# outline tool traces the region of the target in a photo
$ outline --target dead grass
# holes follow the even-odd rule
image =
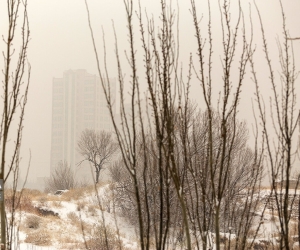
[[[51,245],[52,241],[51,233],[47,229],[43,228],[36,230],[31,230],[27,231],[27,236],[25,240],[26,243],[29,243],[40,246],[47,246]]]
[[[36,199],[41,206],[43,206],[47,205],[48,201],[49,201],[47,196],[43,195],[42,195],[38,197],[36,197]]]
[[[84,187],[70,190],[67,192],[61,195],[61,200],[67,201],[76,200],[77,200],[86,196],[84,195],[93,192],[90,190],[92,190],[90,186],[86,187]]]
[[[25,196],[32,197],[30,198],[34,200],[37,197],[39,197],[43,195],[44,195],[44,193],[38,190],[32,189],[28,189],[24,188],[22,191],[23,195]]]
[[[52,204],[53,207],[60,208],[62,207],[61,201],[53,201]]]
[[[7,211],[12,211],[12,209],[13,205],[16,210],[38,215],[40,214],[38,207],[46,207],[48,206],[48,202],[52,201],[52,205],[55,207],[61,207],[61,200],[59,196],[49,196],[44,193],[37,190],[24,189],[22,192],[17,192],[15,193],[11,190],[7,190],[5,193],[5,202]],[[33,204],[35,200],[38,203],[37,206]]]
[[[11,212],[14,208],[15,211],[22,211],[30,213],[34,213],[35,212],[35,208],[32,201],[32,196],[25,193],[21,194],[20,192],[15,192],[15,193],[11,190],[7,190],[5,193],[5,204],[7,211]]]
[[[82,242],[74,241],[67,238],[66,238],[65,242],[62,242],[61,247],[61,249],[67,250],[71,249],[69,250],[78,249],[86,249],[85,244]]]
[[[72,189],[65,193],[61,195],[61,200],[68,201],[74,200],[78,200],[86,195],[92,194],[95,193],[95,185],[88,185],[90,186],[79,187],[81,188]],[[97,189],[103,186],[108,184],[110,182],[100,182],[102,183],[98,183],[96,186]]]
[[[68,219],[72,222],[70,223],[77,228],[76,231],[78,233],[82,234],[82,230],[86,231],[90,231],[92,229],[92,225],[89,224],[81,220],[80,216],[78,215],[74,212],[71,212],[67,214]]]
[[[62,201],[75,201],[88,195],[95,196],[95,185],[88,186],[72,190],[59,196],[52,195],[48,195],[37,190],[24,189],[21,197],[18,191],[15,196],[20,198],[20,203],[19,210],[26,212],[27,215],[20,228],[27,236],[24,242],[39,246],[48,246],[53,245],[54,240],[60,244],[60,249],[85,249],[85,246],[83,242],[83,235],[87,236],[86,238],[89,249],[106,249],[106,241],[104,235],[104,227],[92,225],[81,220],[80,215],[81,211],[85,211],[91,216],[97,216],[99,208],[99,205],[94,202],[87,204],[81,201],[77,203],[77,212],[70,212],[67,216],[72,226],[72,233],[65,224],[67,222],[62,220],[58,216],[47,214],[45,216],[41,216],[39,209],[48,209],[52,212],[51,207],[62,207]],[[119,243],[116,232],[108,226],[107,228],[107,239],[109,243],[110,249],[119,249]],[[7,190],[5,197],[8,205],[12,202],[14,196],[12,191]],[[108,183],[99,183],[96,188],[102,187]],[[57,231],[58,226],[61,230]]]

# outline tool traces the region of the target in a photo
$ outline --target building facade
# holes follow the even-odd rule
[[[112,130],[112,126],[110,114],[107,105],[103,89],[101,83],[100,78],[95,75],[89,74],[84,70],[69,70],[64,72],[62,78],[53,78],[52,95],[52,127],[50,172],[54,169],[60,161],[66,161],[70,166],[75,168],[80,161],[80,156],[77,151],[77,142],[83,130],[88,128],[98,130]],[[104,81],[109,84],[113,103],[115,103],[116,91],[116,79],[105,79]]]

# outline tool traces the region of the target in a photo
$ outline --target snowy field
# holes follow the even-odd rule
[[[85,241],[92,245],[91,249],[102,249],[92,241],[100,242],[104,240],[98,236],[104,234],[98,230],[102,230],[100,225],[105,225],[110,231],[109,237],[116,242],[121,242],[123,249],[138,249],[138,238],[136,230],[129,221],[119,215],[114,208],[111,200],[112,190],[111,185],[107,184],[98,188],[98,197],[93,187],[87,190],[75,191],[73,190],[59,195],[46,194],[32,195],[31,197],[34,210],[26,209],[15,216],[19,222],[19,232],[15,233],[14,245],[13,249],[26,250],[43,250],[66,249],[86,249]],[[271,241],[276,242],[276,228],[278,228],[278,218],[267,208],[261,221],[260,218],[261,211],[254,211],[259,219],[254,223],[260,223],[261,227],[258,236],[255,241],[258,243],[262,242]],[[268,189],[261,192],[260,197],[266,197],[271,193]],[[296,220],[291,220],[291,227],[297,228]],[[234,239],[235,235],[223,234],[228,239]],[[295,242],[294,246],[298,248],[298,243]],[[101,199],[96,198],[101,196]]]

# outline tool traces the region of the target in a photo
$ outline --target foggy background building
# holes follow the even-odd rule
[[[77,169],[78,163],[82,160],[77,150],[77,143],[82,131],[86,129],[105,130],[112,130],[112,124],[104,93],[102,87],[100,79],[97,75],[89,74],[86,70],[80,69],[78,70],[69,70],[64,72],[62,78],[54,78],[52,89],[52,120],[50,172],[52,172],[60,161],[66,161],[76,172],[80,171],[80,177],[86,178],[90,175],[90,171]],[[110,86],[113,103],[115,103],[116,91],[116,79],[108,79]],[[85,166],[80,166],[81,169]],[[87,163],[82,164],[87,165]]]

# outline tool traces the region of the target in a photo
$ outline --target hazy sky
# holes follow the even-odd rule
[[[23,163],[26,164],[29,149],[31,149],[32,158],[31,165],[31,173],[37,176],[49,175],[51,136],[51,119],[52,77],[61,77],[64,71],[70,69],[85,69],[90,73],[97,74],[95,59],[88,26],[84,0],[28,0],[31,39],[29,47],[28,57],[32,67],[32,74],[28,104],[26,112],[23,144],[22,149]],[[113,50],[114,42],[112,28],[112,20],[114,20],[122,55],[127,41],[124,5],[122,0],[89,0],[93,26],[96,33],[97,43],[101,49],[101,28],[105,30],[108,53],[108,61],[111,77],[117,77]],[[278,54],[275,38],[282,35],[279,2],[275,0],[258,0],[258,5],[260,9],[273,53]],[[193,48],[194,42],[192,20],[189,10],[190,5],[188,0],[178,0],[180,8],[181,61],[185,62],[189,57],[190,52],[195,52]],[[284,7],[291,36],[300,36],[299,21],[300,23],[300,0],[284,0]],[[0,35],[5,35],[7,31],[6,22],[6,1],[0,1]],[[147,8],[149,14],[159,15],[158,0],[141,0],[142,8]],[[240,113],[244,119],[248,116],[251,109],[251,101],[252,93],[247,93],[243,97],[245,111]],[[217,0],[211,0],[213,25],[218,26],[220,21]],[[203,15],[204,22],[207,17],[207,1],[196,1],[200,3],[198,11]],[[300,48],[298,40],[295,44],[295,55],[299,57]],[[242,1],[247,13],[249,1]],[[220,38],[221,34],[216,32],[213,36],[216,40]],[[253,9],[254,24],[258,17]],[[196,98],[201,95],[195,91],[192,96]],[[259,29],[256,25],[254,32],[259,34]],[[1,52],[4,48],[3,41],[0,45]],[[218,49],[215,49],[215,54],[218,55]],[[173,0],[175,9],[177,2]],[[235,0],[232,4],[233,12]],[[135,4],[139,1],[134,0]],[[259,50],[260,46],[257,40]],[[268,91],[268,85],[265,90]]]

